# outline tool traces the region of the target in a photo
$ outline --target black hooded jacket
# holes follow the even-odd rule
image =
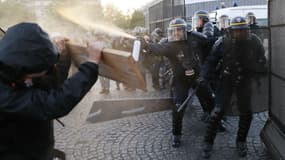
[[[30,73],[36,73],[48,69],[57,62],[57,52],[47,35],[38,25],[29,23],[22,23],[10,28],[0,42],[0,160],[51,160],[54,141],[52,120],[63,116],[67,114],[76,106],[97,80],[98,72],[98,67],[95,63],[87,62],[81,65],[78,72],[63,83],[60,87],[56,87],[48,89],[32,88],[19,88],[12,84],[24,75]]]

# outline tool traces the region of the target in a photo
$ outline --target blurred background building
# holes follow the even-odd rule
[[[191,23],[192,16],[196,11],[201,10],[205,10],[211,12],[211,11],[227,7],[240,6],[262,5],[266,5],[267,4],[267,0],[154,0],[148,4],[143,8],[145,16],[145,20],[146,28],[150,31],[151,31],[157,27],[161,28],[165,31],[171,19],[178,17],[184,18],[188,23]]]

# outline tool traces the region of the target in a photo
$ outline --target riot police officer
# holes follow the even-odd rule
[[[251,94],[250,83],[253,78],[262,73],[266,72],[266,61],[264,53],[265,53],[261,40],[254,34],[250,33],[248,24],[246,22],[245,18],[241,17],[234,17],[231,22],[228,34],[218,40],[213,47],[211,55],[207,59],[203,67],[202,66],[201,76],[205,77],[211,69],[214,69],[220,83],[217,86],[215,101],[216,105],[213,111],[212,110],[210,121],[207,128],[206,134],[204,138],[203,155],[204,158],[209,158],[211,155],[212,148],[217,132],[218,127],[227,107],[230,107],[230,102],[233,94],[235,94],[237,98],[237,103],[240,114],[239,127],[237,135],[236,144],[237,150],[240,156],[243,157],[247,155],[247,147],[246,139],[252,121],[251,100]]]
[[[246,16],[246,20],[252,33],[253,33],[260,37],[261,35],[260,26],[257,25],[255,14],[252,12],[248,12]]]
[[[218,22],[217,24],[221,34],[221,36],[225,35],[230,24],[230,20],[228,15],[222,15],[218,18]]]
[[[214,45],[213,44],[221,35],[221,34],[218,28],[211,22],[210,23],[209,14],[207,11],[200,10],[200,11],[195,12],[192,19],[192,26],[193,30],[197,31],[206,35],[207,36],[210,43],[210,44]]]
[[[160,44],[148,44],[144,47],[155,55],[161,55],[166,56],[169,60],[172,66],[173,72],[173,81],[172,88],[174,100],[173,113],[173,136],[174,134],[173,143],[173,147],[179,147],[181,142],[180,141],[182,133],[182,124],[185,108],[178,112],[178,108],[181,106],[188,96],[188,92],[190,88],[195,87],[195,81],[199,74],[199,62],[193,54],[193,50],[194,44],[201,44],[206,42],[207,38],[203,34],[196,32],[187,32],[187,24],[183,19],[177,18],[170,22],[168,30],[168,42]],[[204,85],[198,87],[196,94],[200,101],[205,112],[210,112],[214,106],[214,100],[211,90]]]
[[[211,49],[216,40],[221,36],[221,34],[218,28],[212,24],[209,20],[209,13],[206,11],[201,10],[196,12],[195,12],[192,19],[192,24],[193,30],[195,30],[207,36],[207,43],[197,45],[194,49],[195,56],[199,59],[200,65],[203,65],[205,61],[206,57],[208,57],[208,56],[211,51]],[[209,116],[208,112],[204,112],[204,113],[201,118],[202,121],[207,122],[209,118]],[[226,130],[222,123],[220,126],[220,131],[224,131]],[[212,89],[215,89],[214,82],[213,84],[212,82],[208,84],[210,85]],[[206,101],[204,100],[203,100],[202,103]]]

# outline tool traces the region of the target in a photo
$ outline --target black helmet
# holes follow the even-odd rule
[[[168,30],[168,40],[169,42],[180,41],[187,40],[187,24],[184,19],[179,18],[175,18],[177,19],[172,20],[169,25]]]
[[[152,31],[151,36],[152,40],[154,43],[158,43],[163,36],[163,32],[160,28],[156,28]]]
[[[253,16],[255,17],[255,14],[252,12],[248,12],[246,16],[246,17]]]
[[[232,40],[235,41],[241,41],[246,40],[248,39],[250,34],[249,27],[245,19],[246,18],[240,17],[236,17],[232,19],[230,26],[230,35]]]
[[[203,28],[203,25],[208,22],[209,22],[209,13],[207,11],[201,10],[196,12],[195,12],[192,18],[192,26],[193,30],[197,29],[198,28]],[[199,20],[200,18],[203,22],[203,24],[199,24]]]
[[[249,29],[249,27],[244,17],[243,17],[237,16],[239,17],[236,17],[231,20],[230,27],[231,30],[242,29]]]
[[[254,13],[252,12],[248,12],[246,16],[246,19],[248,24],[252,24],[256,23],[256,18]]]
[[[195,12],[194,16],[198,17],[202,19],[203,19],[204,22],[208,22],[209,20],[209,13],[207,11],[201,10],[196,12]]]
[[[158,34],[162,34],[163,32],[161,28],[155,28],[155,30],[154,31]]]

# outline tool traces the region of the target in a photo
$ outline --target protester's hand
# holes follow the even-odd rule
[[[99,64],[100,63],[102,51],[104,47],[104,43],[102,42],[87,42],[87,51],[89,55],[89,61],[93,62],[97,64]]]
[[[66,42],[69,40],[67,38],[59,36],[52,38],[52,40],[56,46],[58,50],[60,55],[64,56],[68,54],[66,46]]]

